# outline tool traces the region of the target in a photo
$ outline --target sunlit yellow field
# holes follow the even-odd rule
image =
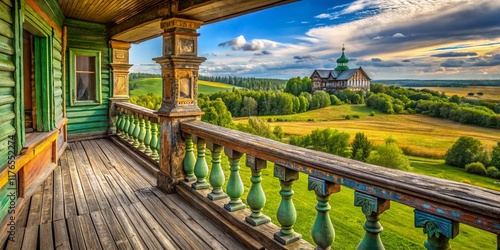
[[[439,87],[424,87],[427,89],[434,90],[440,92],[444,92],[448,96],[457,95],[462,97],[466,97],[470,99],[481,100],[500,101],[500,87],[496,86],[468,86],[470,87],[461,88]],[[481,97],[476,94],[481,91],[483,94]],[[468,97],[468,93],[474,93],[474,96]],[[422,87],[418,89],[423,89]]]

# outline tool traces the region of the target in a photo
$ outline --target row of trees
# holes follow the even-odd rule
[[[397,87],[389,87],[378,84],[372,84],[372,92],[366,100],[367,106],[389,114],[400,113],[419,113],[430,116],[443,118],[467,124],[477,125],[487,127],[500,128],[500,115],[497,114],[500,112],[500,102],[495,104],[482,102],[464,102],[464,99],[455,95],[449,98],[444,93],[440,93],[426,89],[420,90],[409,89]],[[473,104],[481,104],[479,106]]]
[[[404,170],[410,170],[410,163],[408,157],[404,155],[402,150],[397,145],[395,140],[391,138],[386,139],[385,144],[374,146],[363,133],[359,132],[356,134],[354,140],[349,144],[349,140],[350,137],[348,133],[328,128],[323,130],[317,129],[313,131],[308,135],[302,136],[292,136],[290,139],[290,144],[325,152],[385,167]]]
[[[146,78],[161,78],[161,75],[159,74],[144,73],[138,72],[140,73],[129,73],[129,80],[132,81],[137,79]]]
[[[286,80],[265,78],[249,78],[230,76],[204,76],[200,75],[199,78],[201,80],[224,83],[232,85],[241,87],[252,90],[281,90],[285,87]]]
[[[469,136],[462,136],[457,140],[447,152],[445,156],[445,161],[447,165],[463,168],[468,172],[482,175],[486,175],[493,178],[500,179],[500,142],[498,142],[496,146],[493,147],[491,153],[488,153],[484,148],[480,140]],[[490,166],[487,168],[484,166]]]

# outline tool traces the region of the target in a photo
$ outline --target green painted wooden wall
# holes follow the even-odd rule
[[[14,135],[15,134],[14,121],[15,117],[14,110],[14,104],[15,100],[14,95],[14,89],[15,85],[14,76],[14,72],[15,68],[13,60],[15,52],[14,47],[14,27],[13,4],[10,0],[0,0],[0,167],[3,168],[7,162],[9,150],[8,147],[9,136]]]
[[[98,105],[76,106],[70,106],[71,92],[69,94],[70,84],[75,84],[69,81],[70,77],[66,77],[67,81],[66,92],[66,112],[68,119],[68,134],[74,134],[96,132],[106,132],[109,126],[108,115],[110,92],[111,77],[110,62],[110,50],[107,35],[107,31],[104,25],[74,20],[67,19],[63,22],[67,27],[67,54],[70,48],[75,48],[97,50],[101,51],[101,78],[102,104]],[[67,74],[70,75],[70,70],[67,66]]]

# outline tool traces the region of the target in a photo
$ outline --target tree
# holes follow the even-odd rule
[[[257,101],[254,98],[245,96],[243,98],[241,112],[240,112],[242,116],[248,116],[248,117],[257,115],[257,111],[258,105]]]
[[[466,136],[461,136],[452,146],[446,153],[445,157],[445,161],[447,165],[463,168],[468,164],[474,162],[480,161],[481,162],[485,161],[484,157],[485,153],[481,143],[478,139],[472,137]]]
[[[467,95],[470,97],[474,96],[474,93],[473,92],[469,92]]]
[[[461,103],[461,97],[458,96],[458,95],[454,95],[450,97],[449,101],[454,103],[459,104]]]
[[[366,136],[361,132],[357,132],[359,133],[356,133],[355,137],[352,143],[351,144],[352,150],[352,154],[351,158],[356,160],[363,161],[365,162],[373,148],[372,144],[371,143]]]
[[[370,155],[366,160],[366,162],[377,165],[395,169],[406,170],[410,170],[410,163],[408,158],[393,140],[387,140],[385,144],[380,146],[377,146],[375,150],[371,151]]]
[[[232,127],[233,125],[232,116],[224,103],[221,98],[217,98],[216,100],[212,101],[208,100],[207,102],[202,99],[198,99],[203,101],[199,102],[200,107],[205,114],[202,117],[202,121],[204,121],[216,125],[226,127]]]
[[[483,94],[483,92],[478,92],[477,94],[478,96],[482,96]]]
[[[492,148],[491,155],[491,160],[489,165],[492,166],[497,167],[495,168],[500,169],[500,142],[497,142],[497,145]]]

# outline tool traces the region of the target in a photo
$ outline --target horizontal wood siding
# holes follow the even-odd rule
[[[15,99],[14,94],[14,89],[15,83],[13,74],[15,67],[13,61],[14,50],[13,46],[14,42],[13,19],[11,3],[7,3],[4,1],[0,1],[0,168],[3,169],[6,165],[8,157],[8,136],[15,134],[14,123],[14,103]],[[1,196],[0,199],[4,199]],[[4,210],[0,210],[1,213]]]
[[[71,84],[70,77],[67,77],[66,98],[66,114],[69,120],[68,125],[68,134],[74,134],[96,132],[106,132],[109,126],[108,109],[109,109],[108,100],[110,96],[111,72],[109,65],[110,61],[109,54],[109,48],[106,27],[103,25],[67,19],[64,23],[67,27],[67,53],[69,53],[69,49],[74,48],[97,50],[101,51],[101,73],[102,101],[102,105],[76,106],[70,106],[71,93],[69,92]],[[68,67],[67,74],[69,75],[71,71]]]
[[[0,169],[2,170],[6,168],[9,154],[9,136],[14,135],[15,131],[14,126],[14,121],[15,117],[14,112],[14,100],[15,102],[14,91],[15,84],[14,77],[14,73],[15,67],[13,62],[14,50],[14,24],[12,12],[12,3],[9,1],[2,1],[0,3]],[[7,215],[11,198],[7,197],[9,185],[0,186],[0,221]]]
[[[62,76],[62,39],[57,35],[53,35],[53,68],[54,90],[54,107],[55,125],[59,124],[63,118],[63,99]]]
[[[47,16],[60,28],[62,27],[64,19],[64,17],[63,13],[56,0],[36,0],[34,1]]]

